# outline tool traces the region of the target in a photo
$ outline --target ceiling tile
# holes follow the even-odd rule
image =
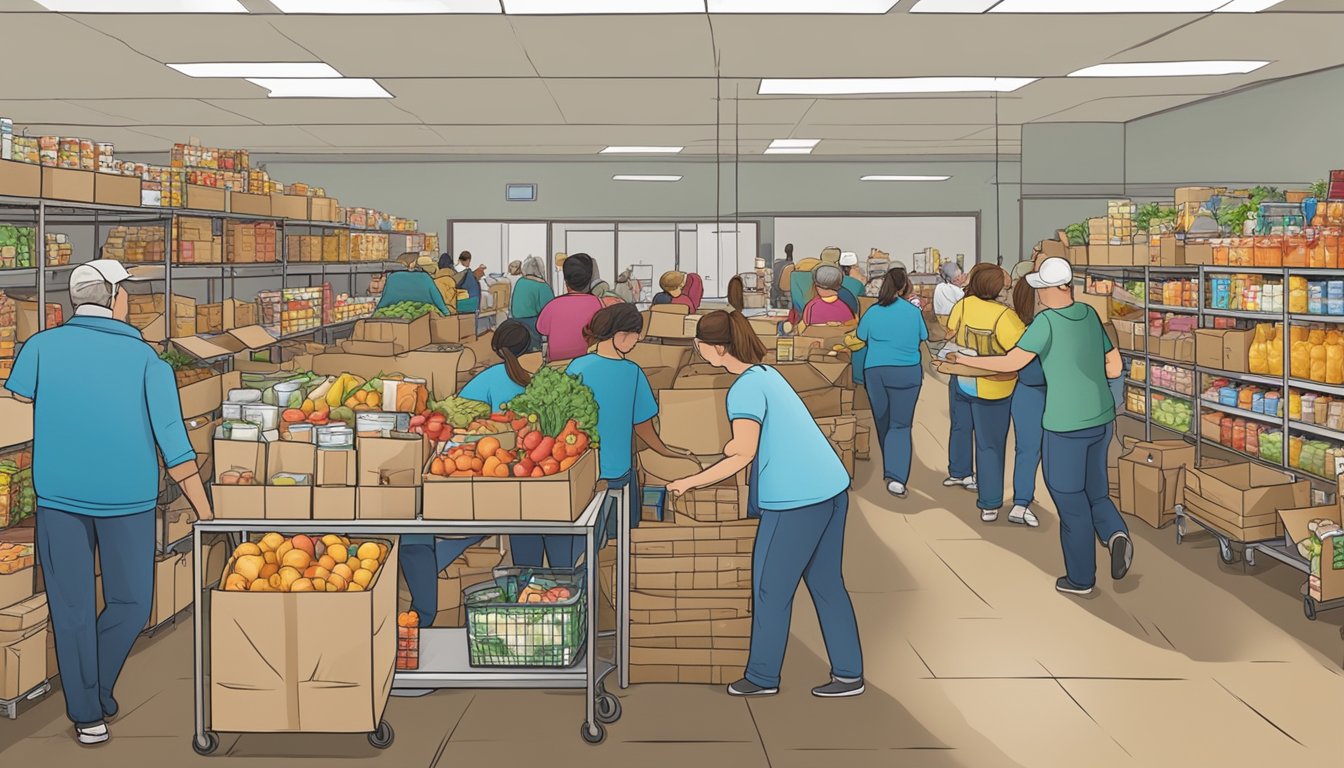
[[[78,20],[126,44],[130,49],[164,63],[260,61],[313,61],[313,55],[280,33],[268,21],[270,17],[245,14],[172,15],[118,14],[76,15]]]
[[[379,82],[395,96],[395,105],[409,111],[427,123],[479,125],[531,123],[536,124],[563,123],[564,119],[542,80],[531,79],[384,79]]]
[[[220,100],[211,103],[220,111],[228,110],[236,120],[243,122],[253,121],[269,125],[326,124],[374,125],[422,122],[418,116],[409,113],[394,99],[342,99],[264,98]]]
[[[919,98],[912,97],[820,99],[807,115],[807,122],[815,124],[848,125],[893,125],[897,124],[954,123],[981,124],[994,122],[994,98],[976,96],[971,97]]]
[[[609,77],[615,74],[628,77],[714,77],[715,69],[708,17],[703,15],[637,16],[615,17],[509,17],[537,70],[543,77]]]
[[[114,121],[105,111],[101,111],[97,103],[84,106],[54,98],[46,99],[14,100],[0,100],[0,114],[11,118],[16,122],[16,134],[22,125],[40,123],[78,125],[97,125]]]
[[[89,109],[105,113],[105,123],[133,126],[143,124],[178,125],[247,125],[256,122],[246,117],[235,114],[227,110],[196,99],[165,99],[134,99],[76,100],[71,102]]]
[[[328,144],[343,146],[357,146],[375,149],[386,147],[439,147],[445,143],[443,137],[430,127],[421,125],[389,125],[371,129],[362,126],[346,125],[305,125],[306,132]]]
[[[570,123],[649,124],[714,124],[716,91],[714,80],[633,79],[581,80],[577,79],[548,79],[547,84],[563,111],[565,120]]]

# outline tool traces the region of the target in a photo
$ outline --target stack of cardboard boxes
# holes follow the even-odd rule
[[[146,341],[162,341],[167,335],[177,339],[197,335],[196,302],[190,298],[176,295],[172,296],[172,327],[168,328],[165,316],[166,302],[164,294],[158,293],[149,294],[132,294],[129,298],[129,322],[136,327],[141,329]]]
[[[110,230],[102,248],[102,258],[116,260],[126,263],[163,263],[165,257],[164,228],[160,226],[115,226]]]
[[[54,665],[48,670],[49,617],[45,592],[35,591],[34,559],[30,543],[21,546],[27,554],[18,554],[11,560],[0,561],[0,700],[14,700],[24,696],[42,684],[56,671]],[[3,545],[10,549],[19,545]]]
[[[213,219],[179,216],[174,221],[175,255],[174,264],[216,264],[223,263],[223,242],[221,237],[213,233],[214,223]]]
[[[350,262],[350,252],[352,237],[349,232],[334,232],[321,235],[287,235],[287,254],[290,261],[309,263],[323,262],[330,263]]]
[[[225,261],[233,264],[273,263],[278,261],[277,236],[275,223],[267,222],[245,222],[229,220],[225,223],[227,231]]]

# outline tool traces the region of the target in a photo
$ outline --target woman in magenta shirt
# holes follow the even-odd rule
[[[588,292],[592,282],[594,265],[590,256],[579,252],[565,259],[562,269],[568,292],[550,301],[541,312],[537,319],[537,331],[546,339],[546,359],[550,361],[574,359],[587,353],[589,346],[582,331],[603,306],[602,301]]]
[[[689,313],[694,314],[698,312],[704,293],[704,286],[702,278],[697,273],[688,273],[681,294],[672,299],[672,303],[680,303],[686,305],[689,309]]]
[[[846,303],[840,300],[839,291],[843,284],[844,274],[838,267],[828,264],[817,267],[814,274],[814,288],[816,296],[806,304],[802,317],[803,325],[824,325],[830,323],[849,323],[855,320],[855,313]]]

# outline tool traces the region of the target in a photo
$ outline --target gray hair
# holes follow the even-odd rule
[[[814,273],[814,285],[818,288],[829,290],[837,290],[843,285],[844,274],[842,270],[837,266],[830,264],[824,264],[817,267]]]
[[[939,276],[942,282],[949,283],[957,277],[962,271],[961,267],[956,262],[950,261],[944,263],[939,270]]]
[[[93,305],[108,308],[112,306],[115,295],[115,286],[105,281],[91,281],[76,285],[71,285],[70,290],[71,304],[76,307],[83,305]]]
[[[533,256],[529,256],[521,263],[522,274],[528,276],[532,276],[545,279],[546,275],[546,266],[540,257]]]

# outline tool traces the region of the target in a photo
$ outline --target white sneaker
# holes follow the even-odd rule
[[[962,478],[948,477],[943,482],[944,487],[962,487],[971,490],[977,490],[976,477],[972,475]]]
[[[105,723],[98,723],[98,724],[81,728],[76,728],[77,739],[80,744],[90,746],[100,744],[108,741],[110,737],[109,729]]]
[[[898,498],[905,498],[907,495],[907,489],[905,485],[896,481],[890,481],[887,485],[887,489],[890,494]]]
[[[981,509],[981,517],[982,521],[989,523],[995,522],[999,516],[999,509]]]
[[[1011,511],[1008,517],[1010,523],[1029,526],[1034,528],[1039,526],[1039,521],[1032,511],[1027,507],[1016,505]]]

